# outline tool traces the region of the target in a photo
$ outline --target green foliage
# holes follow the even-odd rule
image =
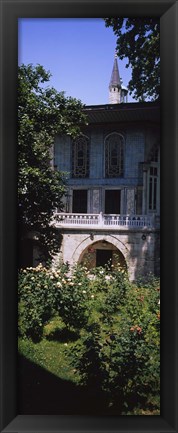
[[[66,327],[64,323],[61,318],[57,315],[50,320],[50,321],[44,325],[43,332],[43,336],[48,339],[50,340],[54,340],[56,336],[57,333],[63,332],[63,331]]]
[[[58,271],[47,269],[40,264],[37,268],[28,268],[20,271],[18,284],[19,290],[19,334],[23,336],[30,337],[34,339],[38,339],[42,338],[44,326],[57,312],[62,319],[64,324],[75,329],[79,329],[87,324],[89,313],[88,303],[89,289],[89,281],[81,268],[79,267],[73,270],[72,279],[69,275],[67,265],[62,266]]]
[[[42,337],[44,324],[53,316],[56,309],[56,305],[59,303],[60,292],[58,288],[58,274],[54,273],[40,265],[36,268],[28,268],[19,272],[18,288],[19,306],[18,310],[19,318],[18,324],[19,328],[19,334],[24,337],[30,337],[34,340],[38,340]]]
[[[80,372],[80,379],[83,384],[90,388],[94,387],[95,389],[100,390],[102,389],[104,383],[107,378],[107,372],[103,362],[102,361],[102,349],[103,345],[100,339],[100,328],[99,324],[94,323],[87,327],[87,335],[83,336],[80,341],[80,344],[77,344],[72,348],[70,353],[71,361],[75,366],[76,370]]]
[[[64,342],[54,341],[43,338],[40,342],[36,343],[29,339],[25,339],[19,338],[18,347],[19,353],[25,357],[25,358],[46,370],[49,371],[57,377],[66,381],[78,382],[78,377],[77,372],[72,369],[69,363],[68,357],[65,349],[69,346],[70,351],[71,342],[70,344]],[[27,380],[30,386],[33,386],[33,375]],[[39,388],[38,393],[40,394]]]
[[[155,401],[158,400],[160,385],[159,381],[160,377],[160,371],[159,366],[160,362],[159,343],[160,345],[159,312],[159,293],[156,288],[144,289],[130,286],[127,291],[124,305],[120,309],[120,325],[119,330],[112,344],[112,354],[110,366],[111,373],[109,385],[111,398],[110,402],[115,409],[119,402],[123,401],[123,411],[133,410],[135,406],[141,406],[142,408],[151,409],[155,408]],[[159,401],[157,401],[156,409],[159,409]]]
[[[141,101],[148,97],[149,98],[155,99],[159,98],[160,92],[160,24],[158,18],[143,17],[139,18],[129,17],[131,18],[105,18],[105,23],[107,27],[112,27],[117,39],[117,53],[120,59],[126,58],[128,59],[127,68],[130,64],[132,68],[132,77],[128,85],[130,92],[133,92],[133,97],[137,98]]]
[[[42,252],[46,259],[50,257],[52,252],[59,248],[59,235],[52,224],[52,219],[54,208],[62,209],[62,197],[65,192],[65,175],[57,171],[53,170],[51,166],[52,151],[56,134],[67,134],[72,137],[78,134],[80,130],[80,126],[84,121],[84,116],[82,112],[83,107],[81,102],[73,98],[66,98],[63,92],[58,92],[53,88],[43,86],[49,81],[50,73],[45,71],[41,65],[34,67],[31,65],[21,65],[18,70],[18,182],[19,228],[22,239],[30,232],[35,233],[38,240],[38,244]]]
[[[101,309],[103,317],[104,322],[109,324],[111,325],[114,317],[113,314],[119,312],[121,306],[125,300],[126,291],[129,284],[127,273],[125,270],[119,269],[114,271],[108,275],[105,276],[107,287],[107,293],[102,305]]]
[[[92,272],[78,265],[70,271],[65,265],[58,270],[47,269],[40,265],[36,268],[30,268],[20,271],[19,276],[19,333],[23,340],[27,337],[36,340],[45,339],[52,342],[57,341],[65,345],[67,359],[69,364],[67,368],[76,373],[78,383],[94,389],[101,397],[106,410],[114,414],[159,414],[160,376],[160,292],[158,280],[149,274],[142,287],[141,281],[137,284],[131,284],[128,280],[127,273],[121,269],[111,271],[100,268],[96,269]]]
[[[98,323],[93,323],[86,329],[87,333],[71,352],[72,362],[80,372],[82,383],[88,386],[95,383],[106,396],[107,406],[111,413],[136,413],[143,410],[149,413],[155,410],[159,414],[160,372],[160,324],[159,301],[159,289],[155,281],[155,285],[144,288],[129,284],[125,272],[112,276],[108,284],[108,290],[102,300],[102,304],[101,308],[102,314]],[[122,290],[122,298],[119,293],[119,286]],[[112,282],[116,277],[115,286]],[[104,274],[106,279],[108,275]]]
[[[60,301],[58,305],[58,311],[64,322],[67,326],[72,327],[76,329],[80,329],[82,327],[87,323],[89,314],[88,304],[89,288],[89,281],[82,268],[79,266],[74,268],[71,276],[65,276],[62,281],[63,283],[63,288],[61,292],[61,296]]]

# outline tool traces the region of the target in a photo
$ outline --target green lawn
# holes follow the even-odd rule
[[[102,393],[98,393],[98,390],[92,389],[80,385],[80,375],[76,368],[71,365],[70,353],[75,344],[80,342],[79,336],[73,331],[69,331],[62,322],[60,318],[55,318],[44,328],[44,338],[38,342],[34,342],[30,339],[18,338],[19,362],[19,395],[23,396],[19,403],[19,413],[24,414],[50,415],[63,414],[86,415],[95,414],[93,415],[105,414],[106,408]]]
[[[19,338],[19,342],[18,345],[19,349],[19,353],[24,356],[30,361],[35,363],[41,367],[47,370],[51,373],[62,379],[73,381],[74,383],[78,383],[79,375],[77,375],[76,370],[70,366],[68,357],[68,353],[73,345],[73,341],[70,341],[69,337],[66,332],[66,336],[61,332],[61,340],[60,342],[61,321],[56,319],[56,318],[48,324],[45,329],[46,333],[46,338],[43,338],[40,342],[36,343],[29,339],[25,339]],[[57,332],[58,330],[58,334],[56,337]],[[63,330],[66,328],[62,328]],[[55,332],[53,335],[53,331]]]

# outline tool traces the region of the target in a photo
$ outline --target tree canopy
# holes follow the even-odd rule
[[[132,66],[132,77],[128,85],[130,93],[133,93],[133,98],[141,100],[145,100],[147,98],[154,100],[158,99],[160,94],[160,28],[159,19],[155,18],[147,18],[142,17],[138,18],[104,18],[106,27],[112,27],[117,38],[116,45],[116,50],[120,59],[127,58],[128,60],[126,67]]]
[[[21,65],[18,70],[18,203],[19,213],[18,211],[20,236],[23,240],[30,233],[35,234],[38,241],[38,245],[44,257],[49,258],[59,245],[59,236],[54,228],[51,224],[53,213],[55,208],[62,209],[62,197],[65,192],[65,188],[64,175],[52,167],[52,149],[54,144],[55,136],[59,134],[67,134],[73,137],[79,133],[81,124],[86,120],[82,112],[83,105],[80,101],[70,97],[66,98],[64,92],[58,92],[53,88],[46,85],[50,77],[50,73],[45,71],[41,64],[35,67],[31,65]]]

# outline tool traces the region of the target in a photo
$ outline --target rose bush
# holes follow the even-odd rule
[[[18,285],[18,298],[19,302],[18,307],[18,323],[19,335],[29,337],[39,340],[42,336],[44,324],[52,317],[59,301],[59,293],[58,286],[60,277],[59,276],[59,272],[53,272],[44,267],[41,264],[35,268],[30,268],[24,269],[19,272]]]
[[[59,314],[67,326],[79,329],[87,323],[89,312],[88,304],[89,288],[89,280],[84,272],[83,268],[77,267],[73,269],[72,277],[69,274],[68,267],[64,265],[58,270],[47,269],[40,264],[35,268],[29,268],[23,269],[19,272],[18,285],[18,296],[19,300],[18,309],[18,323],[19,335],[29,337],[33,339],[38,339],[42,338],[44,325],[55,315]]]

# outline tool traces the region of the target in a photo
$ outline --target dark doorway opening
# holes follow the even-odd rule
[[[120,203],[121,191],[119,190],[105,190],[105,214],[120,214]]]
[[[97,250],[96,251],[96,267],[102,266],[103,267],[108,264],[109,261],[110,265],[112,264],[112,250],[105,250],[99,249]]]
[[[73,213],[87,213],[87,190],[73,190]]]

